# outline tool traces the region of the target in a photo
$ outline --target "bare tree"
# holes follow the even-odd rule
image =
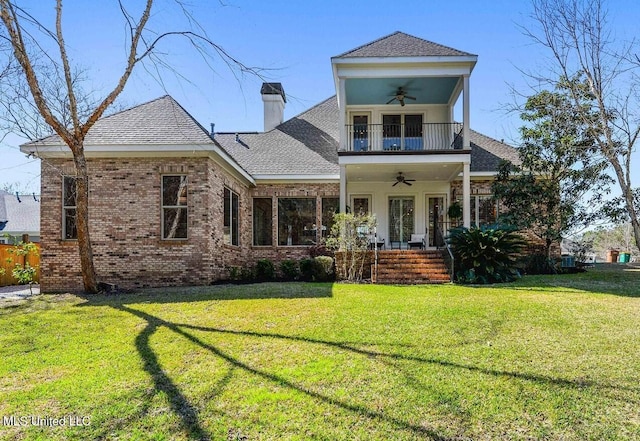
[[[607,160],[614,172],[620,187],[625,208],[628,212],[636,243],[640,246],[640,215],[634,205],[631,177],[632,157],[640,132],[640,60],[634,50],[638,48],[634,41],[624,43],[613,39],[604,0],[531,0],[534,28],[524,28],[525,34],[550,52],[551,68],[548,76],[540,75],[539,81],[555,81],[559,78],[569,79],[578,76],[583,77],[593,98],[594,106],[586,109],[579,89],[569,89],[575,105],[575,117],[592,127],[598,152]],[[593,114],[594,110],[598,116],[594,123]]]
[[[154,4],[161,0],[146,0],[142,11],[136,18],[125,6],[124,0],[118,2],[127,33],[126,40],[126,62],[121,74],[113,88],[105,96],[94,98],[96,94],[83,89],[84,72],[80,67],[72,66],[65,42],[62,23],[63,11],[62,0],[55,0],[55,29],[49,29],[17,1],[0,0],[0,17],[3,25],[0,29],[0,39],[8,45],[13,68],[17,68],[17,75],[12,79],[11,94],[3,94],[2,106],[17,130],[33,139],[42,135],[41,118],[49,129],[58,135],[71,151],[75,168],[77,236],[84,288],[88,292],[97,292],[98,288],[89,231],[88,207],[89,203],[88,182],[88,170],[84,146],[85,137],[90,129],[114,102],[123,90],[135,68],[146,61],[152,64],[150,71],[158,72],[160,68],[170,68],[170,63],[164,59],[158,46],[169,37],[186,39],[200,56],[208,63],[215,59],[221,60],[234,72],[247,73],[260,76],[259,69],[248,67],[228,54],[224,49],[212,41],[194,19],[181,0],[173,0],[174,4],[183,12],[187,30],[159,32],[150,30],[148,26]],[[47,50],[52,43],[54,51]]]

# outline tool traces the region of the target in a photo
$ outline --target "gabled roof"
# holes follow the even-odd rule
[[[169,94],[159,98],[117,113],[99,119],[89,131],[85,139],[85,145],[191,145],[214,144],[208,132],[179,104]],[[45,138],[24,144],[25,147],[52,145],[60,145],[63,141],[57,134]]]
[[[398,31],[389,35],[346,52],[340,55],[333,57],[333,59],[358,57],[409,57],[450,56],[475,56],[475,55],[410,35]]]
[[[337,152],[339,144],[338,109],[336,97],[331,97],[303,113],[284,122],[271,131],[263,133],[239,133],[237,142],[235,133],[215,133],[215,139],[226,152],[255,178],[264,175],[339,175],[338,156]]]
[[[0,218],[0,234],[6,233],[15,234],[32,233],[40,231],[40,202],[39,197],[32,195],[21,195],[17,196],[6,192],[0,192],[0,215],[5,214],[4,219]]]

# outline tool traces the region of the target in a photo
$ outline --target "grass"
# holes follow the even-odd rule
[[[118,296],[41,295],[29,301],[0,304],[0,417],[66,418],[64,427],[0,425],[0,439],[268,440],[559,439],[567,440],[640,439],[640,271],[618,266],[604,266],[584,274],[549,277],[527,277],[516,283],[486,287],[438,286],[407,287],[334,284],[272,284],[153,290]],[[71,417],[84,417],[88,426],[70,427]]]

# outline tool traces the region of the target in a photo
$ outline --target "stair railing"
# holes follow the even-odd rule
[[[455,278],[454,269],[455,268],[454,261],[454,256],[450,244],[446,240],[440,223],[436,223],[436,248],[441,251],[445,264],[450,274],[450,278],[451,282],[454,282],[454,276]]]

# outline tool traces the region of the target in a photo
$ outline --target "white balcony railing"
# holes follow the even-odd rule
[[[402,151],[419,151],[442,150],[462,149],[462,131],[463,125],[459,123],[426,123],[417,125],[394,124],[358,124],[346,126],[347,139],[343,151],[356,152]]]

